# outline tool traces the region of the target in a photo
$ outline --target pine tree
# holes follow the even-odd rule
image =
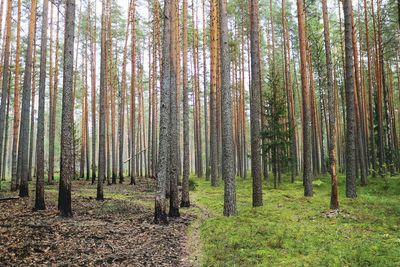
[[[65,26],[64,49],[63,80],[62,118],[61,125],[61,153],[59,195],[58,203],[61,217],[72,217],[71,200],[71,182],[75,175],[74,166],[74,137],[73,92],[73,77],[74,55],[75,23],[75,0],[67,0],[65,6]]]
[[[37,135],[36,142],[36,187],[35,210],[45,210],[44,191],[44,177],[45,173],[44,166],[44,134],[45,130],[44,127],[45,99],[46,77],[47,41],[48,18],[49,0],[44,0],[43,3],[42,22],[40,62],[39,92],[38,115]]]

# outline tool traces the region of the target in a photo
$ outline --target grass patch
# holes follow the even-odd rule
[[[202,246],[202,265],[207,266],[367,266],[400,266],[400,181],[399,177],[390,177],[384,181],[379,178],[371,178],[368,187],[358,187],[358,198],[354,200],[345,198],[344,187],[344,178],[340,176],[340,213],[336,216],[330,217],[326,215],[329,210],[330,192],[330,180],[328,176],[316,178],[313,198],[303,197],[303,189],[301,180],[291,184],[287,176],[281,188],[273,190],[271,185],[264,186],[264,207],[252,208],[251,198],[252,194],[252,180],[237,179],[237,198],[238,216],[229,218],[223,217],[223,184],[216,189],[203,179],[196,179],[198,186],[190,195],[200,205],[207,208],[212,217],[203,221],[200,227]]]

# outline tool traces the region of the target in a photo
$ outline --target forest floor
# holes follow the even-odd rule
[[[223,216],[223,185],[214,189],[203,179],[196,179],[198,186],[192,197],[197,204],[208,209],[211,216],[200,225],[200,233],[202,244],[202,265],[207,266],[400,266],[400,177],[370,177],[368,187],[357,186],[357,199],[346,199],[345,194],[345,178],[340,175],[339,184],[340,209],[338,213],[329,210],[330,194],[330,176],[322,176],[314,179],[314,197],[304,198],[301,177],[297,177],[295,183],[290,183],[290,177],[285,177],[279,189],[273,189],[272,183],[263,184],[264,207],[252,208],[252,180],[248,178],[244,180],[240,178],[236,179],[238,216],[227,218]]]
[[[56,185],[48,185],[45,189],[47,210],[32,213],[34,201],[34,183],[30,185],[30,198],[9,200],[0,202],[0,266],[70,265],[85,266],[112,265],[131,266],[193,266],[195,261],[189,254],[187,233],[189,224],[196,218],[193,212],[181,209],[182,218],[170,220],[168,226],[159,226],[152,223],[153,215],[154,188],[155,180],[142,178],[137,181],[138,186],[120,185],[104,186],[105,201],[99,202],[95,200],[97,186],[85,181],[73,181],[72,203],[73,213],[73,219],[63,219],[58,216],[57,206],[57,196],[58,190]],[[3,183],[3,189],[0,193],[0,198],[18,195],[8,193],[9,183]]]
[[[84,181],[74,181],[72,198],[74,217],[70,219],[60,219],[56,205],[57,185],[45,186],[47,211],[32,212],[34,193],[34,183],[30,184],[31,198],[0,201],[0,265],[10,266],[45,265],[71,265],[92,266],[97,265],[140,266],[400,266],[400,177],[371,178],[368,187],[358,187],[358,199],[345,199],[344,178],[340,176],[340,211],[336,213],[329,210],[330,190],[330,177],[323,176],[314,180],[314,197],[304,198],[302,183],[299,179],[292,184],[287,176],[279,189],[273,189],[271,184],[264,185],[264,207],[251,208],[251,179],[237,179],[237,198],[238,216],[227,218],[223,216],[223,183],[215,189],[202,178],[191,178],[191,185],[196,188],[190,192],[192,208],[181,210],[181,218],[172,220],[167,226],[152,225],[155,180],[139,178],[136,187],[118,184],[104,187],[106,200],[102,203],[95,200],[96,186]],[[0,198],[10,196],[8,183],[3,183]]]

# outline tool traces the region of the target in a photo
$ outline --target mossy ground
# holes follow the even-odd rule
[[[191,197],[200,207],[207,208],[211,215],[200,224],[200,236],[202,244],[201,265],[206,266],[400,266],[400,177],[389,177],[384,180],[380,177],[370,178],[368,187],[357,187],[358,199],[346,199],[344,191],[344,177],[340,177],[340,213],[331,217],[329,212],[330,190],[330,178],[326,176],[317,178],[314,182],[314,196],[310,198],[304,197],[302,183],[299,176],[295,183],[291,184],[288,177],[277,190],[264,183],[264,207],[253,208],[251,203],[252,189],[251,179],[236,179],[238,216],[227,218],[223,216],[223,184],[216,188],[211,187],[210,183],[200,178],[193,178],[198,184],[196,190],[191,192]]]

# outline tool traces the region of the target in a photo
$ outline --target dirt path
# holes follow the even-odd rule
[[[168,226],[160,226],[152,224],[153,212],[152,207],[153,195],[152,191],[153,181],[147,179],[140,182],[141,187],[134,190],[128,185],[120,185],[106,186],[105,196],[110,197],[103,202],[99,202],[94,199],[95,193],[95,186],[91,186],[83,182],[74,182],[73,203],[74,218],[65,220],[59,217],[57,212],[56,201],[57,192],[54,188],[46,189],[46,198],[47,210],[40,212],[32,212],[33,198],[13,200],[0,202],[0,261],[2,265],[10,266],[45,265],[77,265],[84,266],[105,265],[138,266],[194,266],[196,262],[190,255],[187,232],[189,224],[195,220],[195,213],[190,210],[184,210],[182,218],[171,220]]]
[[[187,253],[189,262],[195,267],[201,266],[202,247],[201,234],[200,236],[201,230],[201,226],[204,221],[214,216],[208,209],[207,207],[203,205],[198,201],[199,195],[191,193],[191,206],[190,208],[191,212],[195,214],[196,219],[191,222],[188,228],[187,233],[188,231],[187,240]]]

